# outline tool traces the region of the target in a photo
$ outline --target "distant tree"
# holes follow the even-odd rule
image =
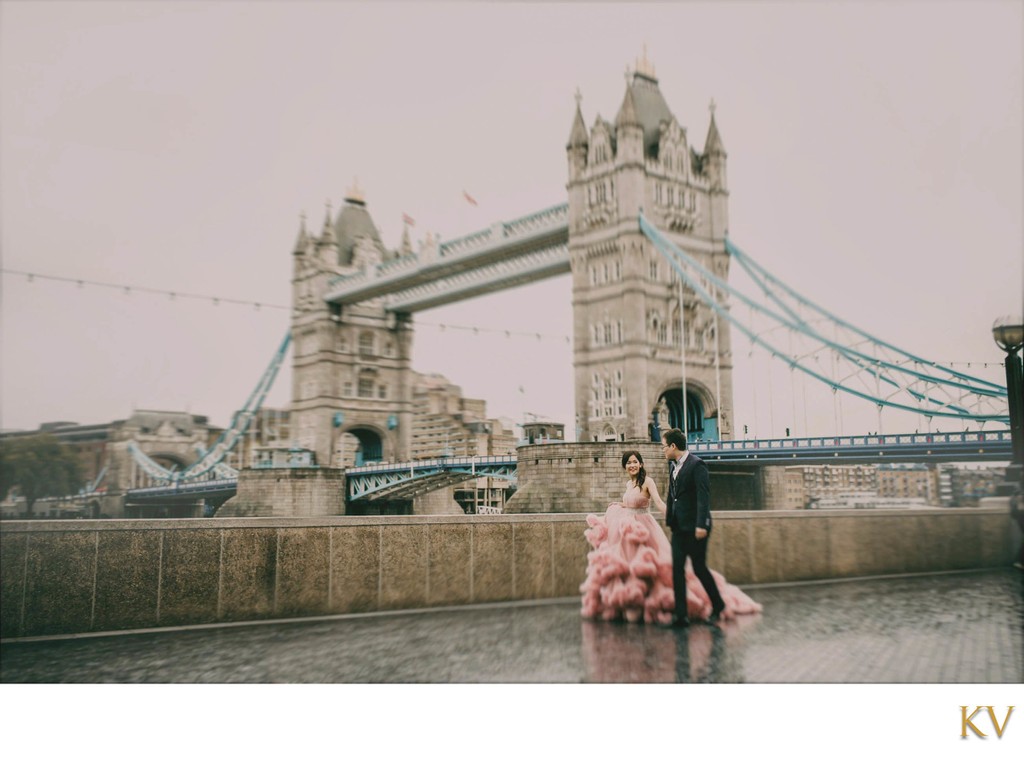
[[[0,443],[0,496],[5,496],[15,487],[26,500],[26,511],[31,517],[34,504],[40,497],[61,496],[77,493],[83,483],[80,464],[73,451],[50,434],[40,434],[22,438],[7,438]]]

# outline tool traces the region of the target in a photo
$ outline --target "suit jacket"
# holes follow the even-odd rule
[[[687,456],[681,466],[681,471],[670,478],[666,523],[672,530],[691,531],[701,527],[711,532],[712,522],[710,508],[710,489],[708,468],[705,462],[691,452]]]

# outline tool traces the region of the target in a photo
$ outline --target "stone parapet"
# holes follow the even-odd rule
[[[508,601],[574,597],[585,574],[588,546],[584,538],[585,518],[581,514],[513,515],[484,516],[416,516],[144,520],[6,521],[0,525],[0,636],[10,638],[327,615]],[[737,584],[774,583],[893,574],[935,572],[1009,566],[1021,537],[1004,504],[995,507],[899,510],[765,511],[716,512],[708,563]]]

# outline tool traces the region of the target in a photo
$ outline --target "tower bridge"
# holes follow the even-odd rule
[[[727,155],[712,105],[703,144],[696,143],[672,113],[646,56],[630,74],[614,122],[597,116],[588,129],[578,94],[567,143],[567,202],[514,218],[445,242],[428,237],[414,252],[406,227],[398,249],[384,247],[362,192],[353,186],[336,215],[328,208],[319,234],[311,234],[303,217],[293,251],[291,340],[292,346],[291,440],[315,453],[316,462],[329,468],[340,465],[342,438],[356,437],[368,468],[349,470],[348,498],[353,501],[413,496],[475,476],[453,460],[425,465],[412,459],[413,414],[411,350],[416,312],[559,275],[571,274],[573,307],[572,339],[576,429],[579,442],[646,442],[668,427],[682,428],[711,461],[810,462],[839,458],[882,461],[890,457],[918,460],[998,459],[1011,450],[998,431],[988,439],[895,437],[860,444],[832,437],[759,443],[734,441],[732,328],[738,329],[762,350],[834,391],[889,408],[915,412],[930,421],[934,417],[993,424],[1009,422],[1005,387],[932,363],[863,332],[780,283],[729,239]],[[734,262],[753,280],[760,301],[736,289],[728,279]],[[761,333],[738,317],[736,305],[747,307],[774,327]],[[223,446],[215,445],[202,462],[201,471],[211,470]],[[251,400],[257,406],[274,374],[269,369]],[[508,462],[495,463],[491,476],[513,478]],[[787,349],[765,337],[776,329],[789,340]],[[279,365],[288,338],[274,359]]]
[[[643,209],[671,240],[724,279],[728,274],[726,153],[713,113],[702,148],[695,147],[671,112],[650,63],[644,57],[632,73],[614,124],[598,117],[588,130],[578,97],[567,145],[568,201],[449,241],[427,240],[414,252],[406,232],[397,251],[384,247],[359,188],[352,188],[336,216],[329,209],[317,237],[301,225],[293,254],[293,435],[325,464],[336,462],[339,438],[351,433],[374,459],[409,460],[412,416],[410,390],[413,313],[568,272],[572,275],[576,427],[581,441],[620,441],[648,437],[650,423],[682,428],[698,438],[729,438],[732,433],[732,360],[729,325],[679,280],[637,223]],[[684,384],[679,371],[685,363],[688,370]]]

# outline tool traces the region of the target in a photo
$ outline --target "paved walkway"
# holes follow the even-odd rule
[[[510,683],[651,682],[776,683],[1024,683],[1024,574],[1009,568],[1000,571],[744,588],[765,607],[763,613],[713,627],[699,624],[682,631],[636,625],[581,621],[575,600],[343,617],[323,620],[2,643],[0,647],[0,681],[50,683]]]

